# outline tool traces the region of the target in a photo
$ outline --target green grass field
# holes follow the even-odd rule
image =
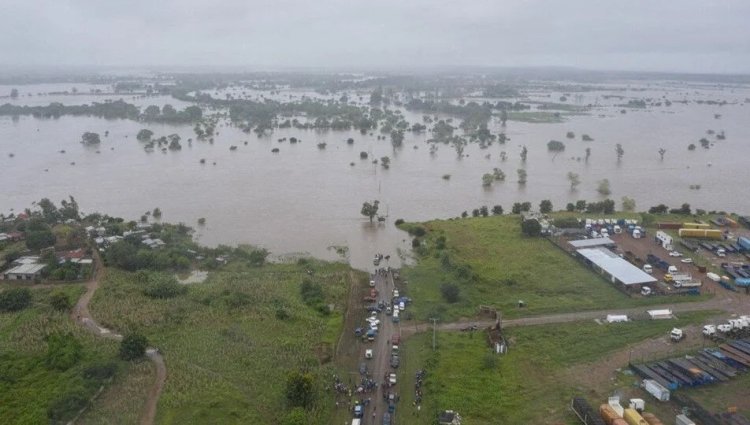
[[[524,315],[534,315],[613,308],[622,308],[653,304],[696,301],[705,297],[670,297],[630,298],[619,291],[601,277],[543,238],[528,238],[521,235],[518,216],[493,216],[489,217],[427,222],[421,225],[428,231],[424,242],[426,254],[418,258],[416,265],[405,267],[401,274],[407,282],[405,293],[415,300],[413,310],[417,318],[439,317],[444,320],[475,316],[479,305],[493,305],[508,318]],[[470,266],[474,279],[463,279],[443,264],[444,252],[448,255],[452,264]],[[459,301],[451,304],[445,302],[439,288],[446,283],[456,284],[460,289]],[[445,249],[438,250],[436,240],[441,236],[445,238]],[[517,309],[518,300],[523,300],[528,306],[523,309]]]
[[[329,383],[334,347],[343,327],[343,318],[352,271],[347,265],[312,262],[304,265],[277,264],[254,268],[230,265],[225,271],[212,272],[205,282],[189,285],[187,293],[170,299],[152,299],[144,295],[133,274],[109,270],[91,305],[92,313],[103,325],[122,332],[138,330],[148,337],[149,343],[163,352],[169,376],[157,410],[157,422],[169,424],[198,423],[277,423],[287,412],[284,388],[288,371],[304,368],[318,375],[318,399],[308,416],[309,424],[326,424],[334,404],[322,387]],[[323,285],[326,304],[333,306],[333,311],[328,317],[302,302],[299,285],[306,278]],[[116,409],[105,406],[102,414]],[[311,277],[305,269],[315,270]],[[128,381],[122,387],[134,386]]]
[[[715,313],[707,312],[682,314],[679,319],[670,321],[644,321],[605,325],[600,325],[592,321],[563,324],[510,328],[505,333],[510,342],[510,352],[503,356],[490,355],[484,332],[469,333],[441,332],[437,334],[437,351],[432,352],[432,333],[428,332],[415,335],[402,343],[403,359],[399,389],[402,395],[397,414],[397,423],[431,424],[438,411],[449,409],[458,411],[468,424],[577,423],[567,407],[571,397],[578,394],[590,395],[587,388],[577,388],[565,379],[564,373],[571,367],[596,361],[635,342],[664,335],[673,327],[698,322]],[[418,417],[413,406],[414,372],[423,367],[429,373],[423,389],[423,404]],[[592,403],[601,401],[591,398]]]
[[[87,400],[98,390],[103,381],[85,376],[88,368],[110,362],[116,367],[124,367],[116,358],[118,346],[116,342],[99,339],[73,323],[67,313],[54,310],[49,303],[51,293],[58,291],[65,292],[71,302],[75,302],[83,291],[82,285],[66,285],[54,290],[37,288],[32,290],[33,298],[32,305],[24,310],[12,313],[0,313],[0,424],[27,424],[52,423],[48,415],[48,408],[57,401],[72,395]],[[76,355],[71,355],[72,349],[51,363],[51,357],[48,353],[48,335],[65,335],[69,341],[77,341],[79,348]]]

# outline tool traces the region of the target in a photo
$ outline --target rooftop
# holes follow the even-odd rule
[[[625,285],[631,285],[656,282],[656,279],[622,258],[608,249],[601,247],[592,248],[578,249],[577,252],[585,258],[621,282]]]
[[[6,271],[5,274],[35,274],[43,270],[46,266],[45,264],[30,263],[26,264],[22,264]]]
[[[585,239],[569,241],[570,245],[577,249],[584,248],[609,245],[614,245],[615,243],[613,240],[607,237],[602,237],[604,238],[599,238]]]

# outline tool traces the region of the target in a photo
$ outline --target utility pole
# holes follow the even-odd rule
[[[433,342],[432,346],[434,352],[436,348],[436,323],[438,319],[436,318],[431,318],[428,320],[432,321],[433,325]]]

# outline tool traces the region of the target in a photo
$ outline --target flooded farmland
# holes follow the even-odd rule
[[[526,122],[509,120],[503,129],[497,116],[488,123],[492,133],[504,132],[510,140],[481,149],[478,144],[468,144],[461,159],[450,145],[438,145],[437,151],[430,154],[430,132],[406,133],[402,147],[394,148],[388,139],[378,139],[379,132],[301,130],[293,128],[277,129],[262,138],[242,131],[221,117],[213,143],[194,140],[193,125],[158,124],[80,116],[41,119],[28,116],[0,118],[0,212],[18,211],[45,196],[56,202],[72,194],[85,212],[101,211],[136,220],[145,212],[160,207],[165,221],[183,222],[196,228],[196,240],[209,245],[249,243],[267,248],[277,255],[309,255],[329,259],[347,259],[355,268],[371,268],[372,252],[396,253],[411,246],[407,236],[392,224],[398,218],[413,220],[456,217],[479,206],[501,205],[508,213],[513,202],[551,200],[556,210],[580,199],[592,201],[604,199],[597,191],[598,181],[605,178],[611,182],[611,199],[635,198],[638,211],[660,203],[675,207],[687,202],[694,208],[726,210],[747,213],[750,205],[742,185],[750,176],[749,88],[745,87],[635,81],[623,82],[566,96],[567,105],[591,105],[584,113],[562,114],[562,122]],[[65,87],[19,86],[20,98],[0,100],[18,105],[77,104],[121,99],[139,106],[171,104],[179,109],[191,104],[164,96],[148,97],[128,95],[84,94],[95,87],[81,85],[77,95],[43,94],[64,91]],[[148,128],[158,136],[176,133],[182,137],[182,150],[146,152],[135,136],[141,128]],[[531,102],[558,102],[567,90],[535,88],[523,93],[522,99]],[[364,201],[378,199],[385,223],[371,223],[359,213]],[[630,108],[617,106],[642,97],[671,100],[671,105]],[[501,168],[508,178],[489,187],[482,187],[482,174]],[[80,144],[82,132],[109,133],[96,148]],[[424,114],[391,104],[390,110],[400,110],[408,123],[421,122]],[[300,97],[314,93],[290,90],[274,93],[253,92],[252,96]],[[565,152],[553,153],[546,148],[550,139],[565,142]],[[572,192],[566,173],[578,173],[582,184]],[[515,170],[526,169],[528,182],[519,186]],[[392,164],[387,169],[371,160],[389,155]],[[520,160],[521,145],[529,148],[526,163]],[[617,162],[615,144],[621,144],[625,154]],[[700,138],[709,138],[710,148],[701,147]],[[714,134],[724,131],[726,139],[718,140]],[[586,147],[591,149],[589,161],[584,160]],[[1,86],[0,93],[10,92],[10,86]],[[205,226],[196,224],[200,217],[206,218]],[[360,151],[369,154],[367,160],[360,159]],[[581,141],[583,133],[595,140]],[[657,152],[666,149],[663,161]],[[363,94],[349,93],[352,100]],[[294,136],[302,142],[288,142]]]

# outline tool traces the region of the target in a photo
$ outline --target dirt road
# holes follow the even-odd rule
[[[114,332],[101,326],[92,318],[88,308],[89,304],[101,281],[104,275],[105,271],[98,253],[94,252],[95,270],[93,277],[86,284],[86,292],[80,297],[71,313],[71,318],[78,324],[88,329],[98,336],[119,341],[123,338],[120,334]],[[146,354],[155,366],[156,374],[155,381],[153,385],[149,390],[147,401],[140,416],[139,424],[148,425],[153,424],[155,416],[157,404],[165,383],[167,374],[166,367],[163,358],[156,348],[148,348]]]

